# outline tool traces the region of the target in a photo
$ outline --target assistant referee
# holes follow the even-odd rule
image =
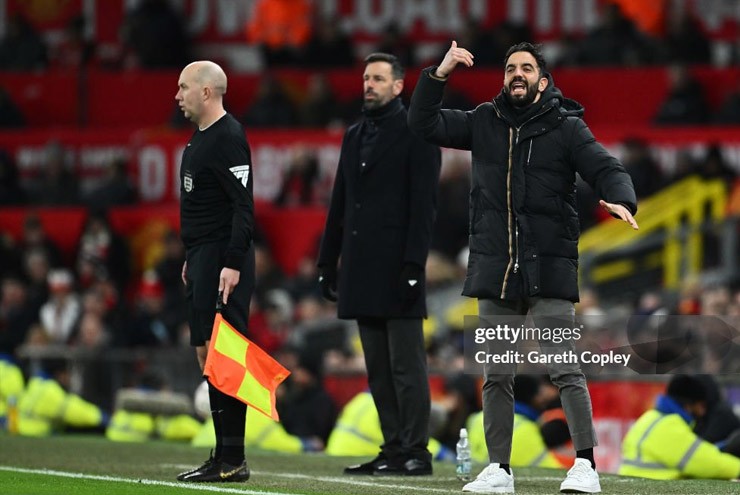
[[[210,61],[197,61],[185,67],[180,76],[176,99],[185,116],[198,126],[183,152],[180,173],[180,195],[181,236],[186,250],[186,259],[181,276],[186,286],[190,342],[195,348],[201,371],[205,364],[218,295],[223,291],[224,317],[238,332],[246,335],[250,301],[255,285],[254,251],[252,245],[254,210],[251,154],[242,125],[223,108],[223,97],[227,88],[227,78],[221,67]],[[200,467],[180,474],[177,479],[181,481],[198,482],[247,481],[250,474],[245,458],[244,447],[246,405],[237,399],[222,393],[209,383],[209,396],[216,437],[216,446],[209,459]]]

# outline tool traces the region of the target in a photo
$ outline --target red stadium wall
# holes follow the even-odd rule
[[[110,72],[91,70],[80,78],[72,72],[48,72],[43,75],[3,73],[0,85],[6,88],[32,126],[51,127],[83,125],[93,128],[112,127],[142,128],[166,126],[176,109],[174,97],[177,90],[178,71],[138,72]],[[632,126],[649,124],[666,94],[668,83],[666,70],[661,68],[639,69],[558,69],[554,71],[555,81],[567,97],[577,100],[586,107],[585,119],[591,126]],[[474,68],[470,70],[460,69],[450,80],[451,87],[461,90],[475,104],[489,100],[499,92],[503,76],[500,70]],[[740,69],[719,69],[699,67],[691,70],[706,89],[710,105],[714,108],[740,83]],[[230,75],[226,107],[239,117],[254,97],[260,78],[253,75]],[[361,95],[361,69],[327,71],[327,76],[338,99],[346,101]],[[298,99],[302,97],[312,71],[280,70],[274,74],[288,86],[288,91]],[[408,72],[406,80],[406,96],[410,96],[418,77],[418,69]]]

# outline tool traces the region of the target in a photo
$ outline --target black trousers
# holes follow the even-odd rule
[[[225,255],[228,245],[225,241],[198,245],[187,251],[186,295],[190,332],[190,345],[195,346],[203,346],[210,338],[215,316],[220,274],[225,260]],[[254,247],[251,246],[240,271],[240,279],[222,312],[224,319],[243,335],[248,336],[247,324],[250,304],[255,285],[255,260]]]
[[[381,450],[389,459],[404,461],[413,458],[431,462],[431,455],[428,450],[430,407],[430,393],[421,319],[393,319],[359,318],[358,323],[367,369],[369,386],[378,412],[384,440]]]

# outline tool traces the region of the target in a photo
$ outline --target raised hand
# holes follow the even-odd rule
[[[461,63],[468,67],[472,67],[474,63],[474,56],[466,48],[458,47],[456,41],[452,40],[450,47],[443,60],[437,68],[435,75],[440,78],[446,78],[456,67],[460,63]]]

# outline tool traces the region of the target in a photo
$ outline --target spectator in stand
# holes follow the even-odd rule
[[[287,291],[283,289],[271,289],[259,298],[253,298],[253,304],[250,309],[249,324],[249,338],[268,353],[272,353],[278,350],[285,342],[292,332],[293,326],[292,316],[293,312],[293,303]]]
[[[137,196],[136,192],[132,184],[127,171],[127,161],[121,157],[117,157],[110,160],[106,165],[104,171],[104,176],[98,185],[85,194],[83,194],[83,202],[90,208],[94,208],[107,209],[114,206],[129,205],[135,203]]]
[[[19,249],[23,252],[29,252],[33,250],[41,250],[46,256],[50,267],[58,267],[62,265],[62,259],[61,250],[53,240],[49,238],[39,218],[36,214],[30,213],[24,220],[22,237],[19,243]]]
[[[20,110],[13,101],[10,94],[4,87],[0,86],[0,129],[11,129],[24,127],[26,124],[25,118]]]
[[[72,273],[66,269],[56,269],[49,272],[48,279],[50,298],[42,307],[39,314],[40,321],[46,341],[53,344],[68,344],[75,325],[81,314],[81,307],[78,295],[74,289],[74,282]]]
[[[49,297],[49,288],[47,282],[49,272],[51,268],[47,253],[44,249],[34,247],[23,251],[24,255],[24,275],[27,282],[28,304],[34,311],[37,315],[44,303],[46,303]]]
[[[633,137],[625,140],[623,144],[624,153],[622,159],[622,163],[632,179],[637,198],[640,199],[650,196],[662,188],[664,184],[663,174],[661,168],[651,155],[650,150],[647,143],[643,139]]]
[[[254,294],[260,306],[266,299],[267,293],[274,289],[282,289],[285,285],[285,277],[281,269],[275,262],[271,252],[265,244],[261,243],[255,242],[255,263],[256,285]]]
[[[323,73],[316,73],[311,75],[308,82],[307,93],[299,109],[299,122],[303,127],[324,128],[334,125],[338,125],[341,122],[339,106],[328,80]]]
[[[303,60],[305,66],[313,69],[322,68],[329,68],[352,67],[355,63],[353,40],[342,30],[338,19],[325,16],[319,16],[316,21],[313,33],[307,44]]]
[[[729,165],[723,156],[722,147],[720,143],[713,143],[708,146],[703,162],[699,169],[699,174],[705,179],[721,179],[728,189],[731,188],[733,183],[738,176],[737,172]]]
[[[78,180],[73,171],[73,165],[68,162],[67,150],[58,142],[50,142],[47,146],[45,152],[45,162],[41,165],[40,178],[30,188],[29,195],[30,202],[36,205],[57,206],[79,204],[79,198]]]
[[[403,31],[394,21],[387,25],[383,31],[376,47],[374,51],[395,55],[399,60],[400,64],[405,67],[414,67],[416,62],[414,50],[414,44],[408,39]]]
[[[18,169],[12,156],[4,150],[0,149],[0,206],[19,205],[24,204],[26,200],[26,194],[19,184],[19,180]]]
[[[319,353],[311,353],[310,350],[283,348],[281,352],[282,356],[281,360],[292,373],[279,389],[279,397],[276,405],[283,425],[288,433],[301,437],[304,444],[308,444],[312,447],[306,450],[323,450],[327,440],[334,426],[337,416],[337,410],[336,406],[322,384],[323,370],[323,355]]]
[[[164,290],[154,271],[147,271],[143,275],[136,292],[134,300],[134,312],[120,344],[129,347],[162,347],[169,346],[177,340],[177,328],[168,328],[164,320]]]
[[[740,78],[739,78],[733,91],[727,95],[719,107],[713,120],[718,124],[725,125],[735,125],[740,124]],[[737,65],[740,65],[740,59],[738,59]]]
[[[598,26],[588,33],[582,41],[576,45],[577,52],[574,56],[565,56],[574,60],[578,65],[589,66],[632,66],[641,65],[651,62],[653,58],[652,40],[639,30],[632,20],[625,17],[619,5],[611,3],[607,3],[603,5]]]
[[[86,21],[84,15],[78,15],[69,20],[64,30],[63,38],[57,45],[52,57],[52,65],[59,68],[70,69],[76,69],[85,67],[92,62],[95,56],[96,48],[94,43],[90,38],[86,36],[85,29]]]
[[[130,274],[130,260],[129,247],[125,239],[118,235],[112,228],[104,211],[93,211],[89,215],[80,238],[77,252],[78,270],[80,270],[80,283],[82,287],[86,288],[102,280],[111,280],[120,294],[127,286]]]
[[[136,7],[128,12],[121,28],[122,37],[129,59],[123,62],[128,67],[147,69],[157,69],[181,67],[191,61],[191,43],[184,21],[168,0],[141,0]]]
[[[456,38],[461,46],[465,46],[469,47],[471,52],[475,54],[475,60],[477,65],[482,66],[491,66],[498,65],[506,52],[505,48],[501,53],[501,48],[494,37],[493,31],[484,29],[479,20],[470,16],[465,20],[462,28]],[[445,45],[443,49],[434,58],[435,62],[442,59],[448,50]]]
[[[662,43],[666,59],[669,63],[692,64],[711,64],[711,50],[710,41],[706,35],[701,29],[697,21],[685,6],[677,8],[669,9],[666,16],[666,28]]]
[[[13,355],[17,347],[24,342],[32,324],[38,319],[38,313],[33,311],[28,302],[27,287],[20,278],[13,276],[5,276],[0,283],[0,353]]]
[[[6,35],[0,42],[0,70],[23,71],[29,71],[43,69],[47,67],[47,47],[43,39],[27,19],[20,14],[16,14],[9,19],[6,29]]]
[[[699,164],[692,154],[691,150],[687,149],[679,149],[676,154],[675,161],[672,173],[670,177],[670,182],[678,182],[690,176],[695,175],[698,173]]]
[[[259,45],[266,65],[272,67],[279,65],[289,65],[299,63],[311,35],[312,6],[310,0],[256,0],[253,5],[253,9],[246,27],[248,42]]]
[[[0,230],[0,276],[12,275],[15,276],[22,277],[23,275],[21,267],[22,258],[22,254],[17,245],[16,240],[8,233]]]
[[[318,160],[314,151],[304,146],[298,145],[293,150],[293,155],[285,175],[280,192],[275,200],[276,206],[285,207],[315,206],[319,203],[316,196],[319,176],[319,167]]]
[[[185,258],[184,248],[178,234],[172,230],[165,234],[163,241],[163,256],[155,266],[156,275],[163,288],[164,294],[164,306],[162,310],[162,320],[170,330],[175,329],[175,333],[179,334],[179,329],[185,321],[186,309],[185,289],[181,280],[181,273]]]
[[[712,375],[697,375],[696,378],[702,382],[706,391],[706,403],[707,409],[705,414],[697,420],[693,427],[693,431],[700,437],[705,440],[716,445],[722,449],[732,434],[740,430],[740,417],[734,413],[732,404],[728,402],[719,385]]]
[[[672,65],[667,69],[668,81],[668,93],[654,118],[654,123],[661,125],[694,125],[703,124],[708,120],[709,112],[709,107],[706,100],[704,88],[690,73],[685,65]]]
[[[279,80],[273,76],[268,74],[261,79],[255,97],[242,118],[244,124],[251,127],[292,127],[297,123],[295,106]]]
[[[316,298],[321,304],[321,294],[316,281],[318,277],[318,270],[316,267],[314,256],[306,256],[299,262],[296,274],[290,278],[287,284],[287,288],[293,300],[298,302],[300,313],[300,303],[305,298]]]

